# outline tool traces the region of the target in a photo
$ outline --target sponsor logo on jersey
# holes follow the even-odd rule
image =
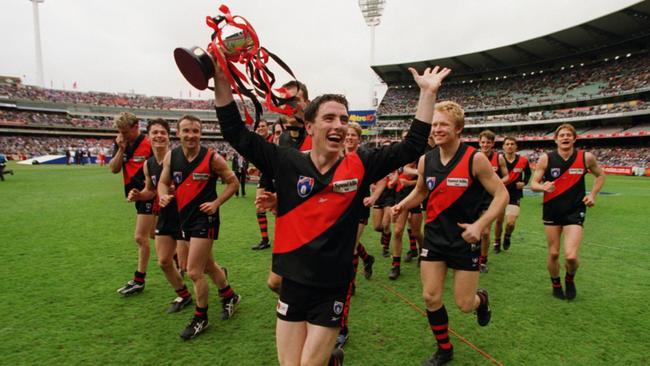
[[[574,175],[580,175],[584,174],[584,169],[580,168],[573,168],[569,169],[569,174]]]
[[[335,301],[333,305],[333,310],[336,315],[340,315],[342,313],[344,305],[343,303],[339,301]]]
[[[358,180],[359,179],[356,178],[352,179],[344,180],[333,182],[333,192],[340,193],[346,193],[356,191],[358,188]]]
[[[280,315],[286,316],[288,309],[289,305],[279,300],[278,301],[276,308],[277,313],[282,314]]]
[[[551,176],[554,178],[556,178],[560,176],[560,173],[561,169],[559,168],[551,168]]]
[[[133,161],[136,162],[141,163],[139,162],[143,162],[148,158],[145,156],[137,155],[139,156],[133,156]]]
[[[436,182],[436,178],[435,176],[433,177],[426,177],[426,185],[429,191],[431,191],[435,188]]]
[[[192,176],[193,180],[197,181],[200,180],[208,180],[210,176],[209,174],[205,173],[193,173]]]
[[[466,178],[447,178],[447,186],[452,187],[468,187],[470,181]]]
[[[173,181],[176,185],[180,185],[183,179],[181,171],[176,171],[174,172],[173,173]]]
[[[523,169],[521,168],[515,168],[512,170],[516,173],[518,173],[522,172]]]
[[[300,175],[298,179],[297,186],[297,192],[300,197],[304,198],[308,196],[311,192],[314,186],[314,180],[313,178]]]

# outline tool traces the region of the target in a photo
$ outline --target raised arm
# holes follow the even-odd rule
[[[595,205],[596,196],[597,196],[605,182],[605,175],[603,171],[598,164],[597,160],[594,154],[586,151],[585,157],[587,168],[596,178],[595,179],[590,193],[586,195],[583,199],[583,201],[587,207],[591,207]]]

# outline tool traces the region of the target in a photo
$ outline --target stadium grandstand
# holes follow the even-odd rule
[[[609,170],[631,174],[634,167],[650,168],[648,156],[650,141],[650,2],[645,1],[619,11],[571,28],[519,43],[474,53],[429,60],[389,65],[376,65],[372,68],[387,85],[388,89],[377,110],[377,123],[368,131],[374,143],[397,138],[409,123],[416,105],[418,93],[408,70],[409,66],[419,70],[438,65],[454,70],[439,93],[439,100],[452,100],[461,104],[466,112],[465,141],[476,143],[479,132],[487,128],[498,134],[498,141],[508,134],[520,140],[519,147],[534,159],[540,152],[553,146],[553,131],[560,123],[571,123],[578,129],[580,146],[592,150],[607,165],[626,168]]]
[[[579,146],[588,148],[631,174],[633,166],[650,168],[646,146],[650,145],[650,3],[645,1],[619,11],[571,28],[516,44],[464,55],[391,65],[377,65],[372,68],[389,87],[371,123],[364,123],[366,140],[372,143],[396,139],[409,123],[417,100],[417,89],[407,68],[413,67],[419,70],[436,65],[451,67],[454,72],[440,92],[439,100],[454,100],[462,105],[466,112],[465,140],[475,144],[479,131],[490,128],[501,138],[510,134],[520,141],[520,149],[534,158],[541,151],[553,146],[553,132],[556,126],[566,122],[574,124],[579,133]],[[142,128],[149,119],[162,118],[174,123],[183,114],[195,114],[205,122],[205,141],[228,157],[232,153],[228,145],[222,142],[211,100],[193,100],[131,94],[54,90],[23,84],[19,78],[0,75],[0,148],[10,159],[18,160],[45,155],[62,155],[67,150],[82,149],[94,157],[100,150],[109,155],[115,133],[111,121],[116,114],[127,111],[141,117]],[[265,117],[273,121],[276,116],[265,113]],[[247,101],[246,107],[252,110],[252,104]]]

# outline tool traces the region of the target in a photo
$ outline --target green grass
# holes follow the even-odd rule
[[[271,251],[254,252],[248,248],[259,240],[252,197],[231,199],[222,210],[222,232],[213,249],[218,261],[229,268],[232,286],[243,295],[243,301],[232,321],[219,321],[215,287],[211,286],[211,329],[194,341],[182,342],[177,335],[189,319],[191,311],[166,315],[168,303],[174,296],[152,256],[144,294],[122,299],[114,291],[133,275],[136,253],[132,238],[135,209],[123,199],[120,177],[98,167],[22,166],[11,164],[17,174],[0,183],[0,235],[1,281],[0,364],[154,364],[277,365],[274,346],[275,296],[265,287]],[[650,179],[610,176],[603,190],[619,194],[599,197],[596,207],[588,211],[578,276],[578,298],[570,303],[552,299],[545,263],[546,253],[539,197],[526,197],[510,251],[490,257],[490,273],[481,276],[481,286],[490,290],[493,316],[489,327],[478,328],[474,316],[459,313],[448,288],[445,295],[451,327],[467,340],[505,365],[641,365],[650,363],[648,303],[650,299],[650,254],[644,244],[650,235],[647,214],[650,203]],[[351,309],[351,337],[346,349],[346,365],[418,365],[434,351],[434,341],[424,316],[405,300],[423,309],[418,271],[414,263],[403,264],[402,277],[393,283],[387,279],[390,262],[378,255],[373,280],[358,279]],[[490,361],[452,335],[456,351],[454,365],[488,365]],[[371,254],[380,254],[379,235],[367,229],[362,240]]]

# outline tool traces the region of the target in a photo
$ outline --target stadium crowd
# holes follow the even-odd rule
[[[464,106],[467,111],[492,108],[547,103],[572,98],[590,98],[614,94],[650,86],[650,62],[647,57],[637,56],[615,60],[609,60],[583,66],[579,65],[572,65],[561,70],[532,73],[488,80],[473,80],[472,82],[449,84],[441,91],[440,100],[453,100]],[[378,109],[378,115],[410,114],[414,110],[417,99],[417,88],[400,86],[389,88]]]

